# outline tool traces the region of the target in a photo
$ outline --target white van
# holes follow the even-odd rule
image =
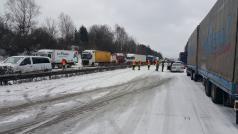
[[[36,56],[13,56],[8,58],[1,63],[0,64],[0,68],[1,70],[6,72],[7,73],[24,73],[28,72],[45,71],[50,71],[52,70],[52,66],[49,58],[48,57]]]

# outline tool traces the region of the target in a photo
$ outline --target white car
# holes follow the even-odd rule
[[[1,63],[0,64],[0,68],[1,72],[0,74],[17,73],[35,72],[40,71],[48,71],[52,70],[52,66],[49,58],[48,57],[36,56],[13,56],[8,58]]]
[[[184,65],[180,62],[176,62],[172,64],[171,68],[171,72],[184,72]]]

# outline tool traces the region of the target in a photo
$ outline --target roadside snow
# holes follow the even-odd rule
[[[45,100],[60,97],[65,95],[84,92],[106,87],[122,84],[134,79],[138,77],[145,77],[149,74],[147,69],[146,68],[142,68],[141,72],[137,70],[133,71],[130,69],[122,69],[113,71],[97,73],[79,76],[54,80],[43,81],[37,82],[27,83],[16,85],[8,86],[4,86],[0,87],[0,108],[3,108],[15,106],[27,103],[31,103],[37,101]]]

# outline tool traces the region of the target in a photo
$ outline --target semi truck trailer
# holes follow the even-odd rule
[[[132,64],[133,62],[134,61],[138,63],[139,61],[143,64],[147,63],[146,62],[146,55],[132,54],[126,54],[126,63],[128,64]]]
[[[111,57],[112,57],[111,53],[106,51],[92,50],[86,50],[82,52],[82,64],[85,65],[93,66],[102,65],[106,65],[111,63]]]
[[[192,77],[190,78],[196,81],[200,79],[202,80],[205,87],[205,94],[211,98],[213,102],[217,104],[221,104],[229,106],[234,106],[236,113],[236,122],[238,125],[238,100],[238,45],[238,29],[238,0],[218,0],[214,6],[208,14],[204,19],[194,31],[190,37],[187,44],[188,49],[187,64],[187,75]]]

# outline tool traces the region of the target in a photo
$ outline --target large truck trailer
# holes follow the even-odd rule
[[[126,54],[126,63],[128,64],[132,64],[133,62],[134,61],[138,63],[140,61],[142,64],[146,64],[146,55],[132,54]]]
[[[94,66],[103,65],[107,65],[111,63],[111,57],[112,57],[111,53],[106,51],[92,50],[86,50],[82,52],[82,64],[85,65]]]
[[[234,106],[236,111],[236,123],[238,123],[238,84],[238,37],[238,0],[218,0],[214,6],[208,14],[200,24],[194,31],[190,37],[187,44],[188,45],[187,70],[187,75],[192,77],[190,78],[194,80],[202,79],[205,87],[205,92],[207,96],[211,97],[212,101],[217,104],[221,104],[230,106]]]
[[[63,59],[66,61],[67,67],[71,67],[71,66],[76,64],[76,62],[77,64],[79,59],[79,55],[78,51],[70,50],[62,50],[46,49],[42,49],[36,52],[37,57],[38,56],[42,56],[49,57],[51,59],[52,67],[52,68],[59,67],[57,68],[62,68],[62,63],[61,63]]]

